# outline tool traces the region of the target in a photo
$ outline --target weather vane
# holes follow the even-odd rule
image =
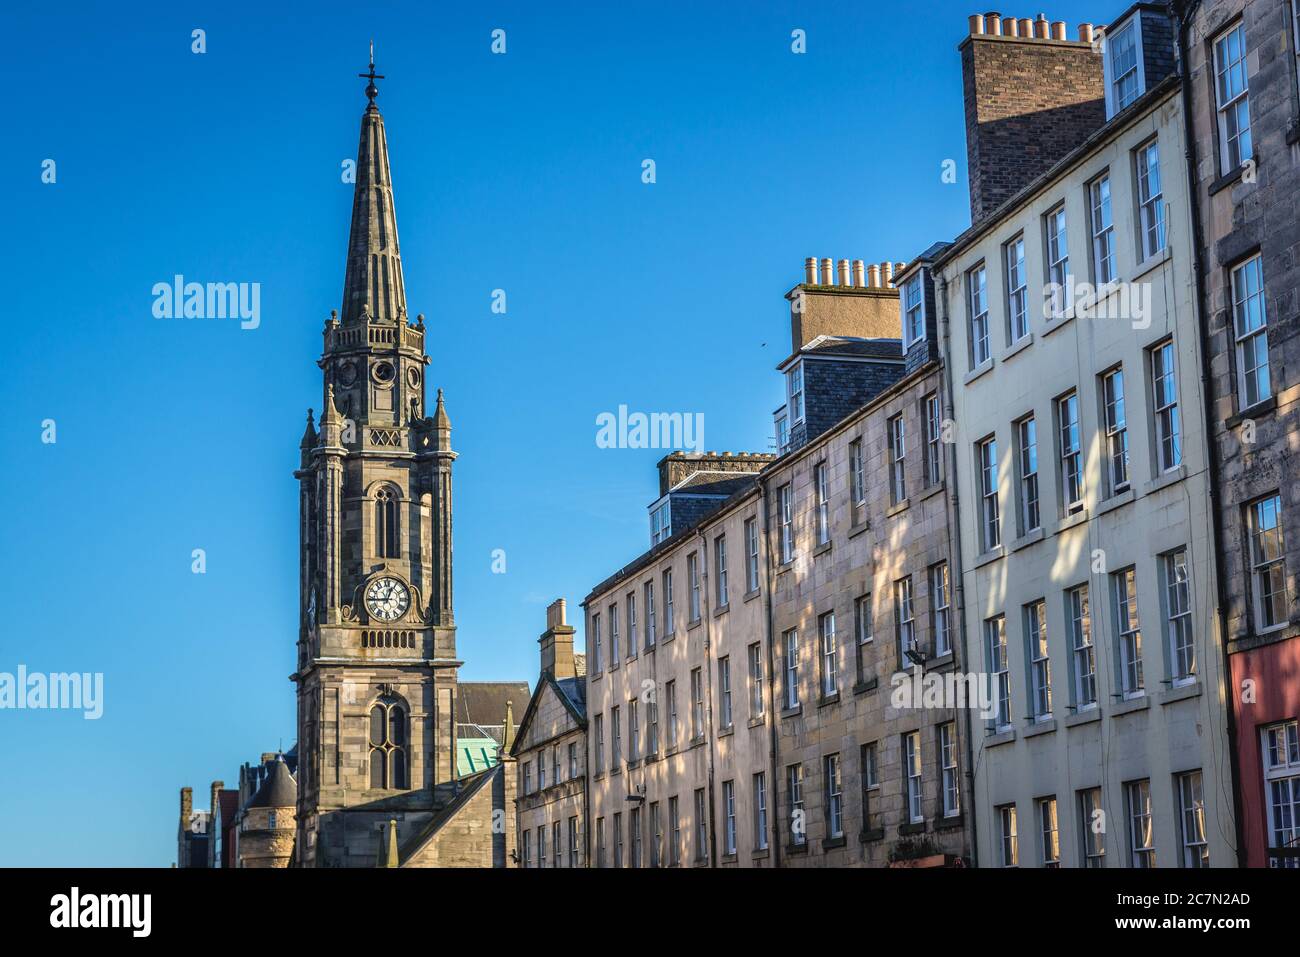
[[[373,38],[370,42],[370,53],[369,72],[366,74],[358,74],[359,77],[366,78],[370,81],[365,92],[372,106],[378,91],[373,80],[385,78],[384,75],[376,74],[374,70]]]

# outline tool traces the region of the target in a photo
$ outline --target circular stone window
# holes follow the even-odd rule
[[[372,374],[375,380],[380,383],[389,383],[393,380],[395,373],[394,368],[391,363],[385,362],[380,362],[373,367]]]
[[[349,387],[356,381],[356,369],[354,364],[349,361],[344,361],[338,366],[337,373],[337,378],[340,385],[344,387]]]
[[[408,369],[407,376],[408,382],[411,388],[418,388],[420,381],[420,371],[413,367]]]

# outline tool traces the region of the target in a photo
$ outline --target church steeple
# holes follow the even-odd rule
[[[374,101],[379,92],[373,81],[384,77],[374,72],[373,43],[369,72],[360,76],[369,80],[366,92],[369,102],[362,118],[356,164],[354,196],[342,306],[342,321],[345,326],[363,320],[405,323],[406,301],[384,121]]]

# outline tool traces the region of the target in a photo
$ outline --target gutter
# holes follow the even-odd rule
[[[950,538],[950,559],[955,567],[950,579],[953,589],[961,637],[960,648],[960,660],[956,658],[957,643],[954,643],[955,666],[963,669],[968,667],[966,642],[968,634],[965,597],[961,531],[958,506],[959,498],[957,455],[956,443],[947,442],[947,472],[948,526]],[[952,370],[950,358],[950,326],[946,309],[947,295],[947,281],[939,278],[935,298],[936,309],[942,346],[945,420],[955,422]],[[968,703],[965,709],[964,724],[966,743],[966,758],[964,776],[968,781],[971,867],[979,867],[978,836],[978,819],[975,796],[975,760],[973,743],[972,710]]]
[[[1220,485],[1221,465],[1214,426],[1215,416],[1209,362],[1211,339],[1205,316],[1205,266],[1202,256],[1205,245],[1196,168],[1196,147],[1194,133],[1191,82],[1187,64],[1188,32],[1192,15],[1199,4],[1199,0],[1170,3],[1177,24],[1179,68],[1189,197],[1193,245],[1192,260],[1196,289],[1194,312],[1201,333],[1200,350],[1201,380],[1209,472],[1210,541],[1215,561],[1215,596],[1217,604],[1216,617],[1220,636],[1219,651],[1221,662],[1220,692],[1226,705],[1226,718],[1233,801],[1233,812],[1237,867],[1247,867],[1242,816],[1240,812],[1241,778],[1237,740],[1235,697],[1228,694],[1231,679],[1226,612],[1224,557],[1219,539],[1219,519],[1222,512]]]

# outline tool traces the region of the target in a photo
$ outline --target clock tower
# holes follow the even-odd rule
[[[318,427],[310,411],[301,444],[300,487],[300,626],[296,673],[299,755],[296,863],[301,866],[372,866],[391,838],[386,829],[395,820],[400,844],[430,821],[455,779],[457,660],[452,595],[452,452],[450,422],[439,389],[432,416],[426,415],[425,317],[408,318],[384,121],[376,105],[374,62],[366,91],[369,102],[362,117],[341,309],[325,322],[321,358],[323,405]]]

